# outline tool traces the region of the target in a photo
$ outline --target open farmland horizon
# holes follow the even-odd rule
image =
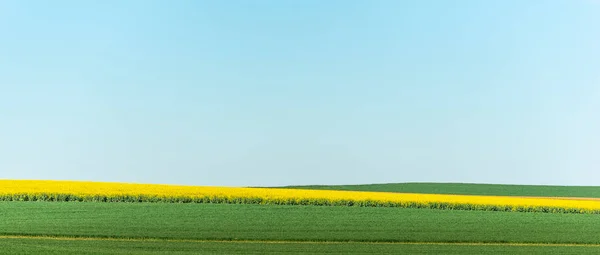
[[[350,253],[371,254],[597,254],[600,250],[600,240],[597,235],[600,222],[596,219],[598,215],[436,210],[428,209],[260,205],[228,204],[110,203],[0,202],[0,207],[3,219],[0,223],[0,254],[144,254],[157,253],[180,254],[263,254],[268,252],[294,254],[346,254]]]
[[[45,179],[27,178],[23,179],[5,178],[0,177],[0,181],[37,181],[70,182],[106,183],[121,184],[158,185],[177,186],[200,187],[233,187],[256,188],[275,188],[298,189],[327,190],[370,191],[385,192],[408,193],[443,194],[488,195],[527,196],[532,196],[581,197],[600,198],[600,185],[578,185],[544,184],[525,184],[503,183],[477,182],[410,181],[390,182],[356,183],[346,184],[342,183],[334,184],[325,183],[321,184],[312,182],[304,184],[266,185],[215,185],[208,183],[200,184],[188,181],[184,183],[154,181],[156,182],[107,180],[102,179],[98,180],[88,179]]]
[[[559,213],[583,213],[600,214],[600,202],[592,198],[560,197],[531,197],[517,196],[409,193],[370,191],[281,188],[261,188],[169,185],[70,181],[62,181],[0,180],[0,201],[65,201],[88,202],[155,202],[178,203],[213,203],[236,204],[291,205],[381,207],[421,208],[455,210],[470,210]]]
[[[600,113],[600,0],[372,0],[201,0],[163,1],[0,0],[0,255],[16,255],[307,254],[409,254],[472,255],[489,254],[600,255]]]
[[[539,185],[517,184],[468,183],[446,182],[400,182],[398,183],[351,184],[347,185],[302,185],[274,186],[274,188],[308,189],[321,190],[344,190],[361,191],[384,192],[411,193],[439,194],[478,195],[505,196],[553,197],[569,197],[592,198],[600,198],[600,186],[568,185]]]
[[[215,254],[263,254],[269,252],[299,254],[340,253],[357,253],[494,254],[597,254],[600,250],[597,218],[600,213],[600,201],[569,198],[455,194],[402,193],[398,190],[426,191],[453,185],[476,192],[482,186],[463,184],[379,184],[352,186],[343,186],[344,190],[329,190],[314,188],[261,188],[198,186],[40,180],[0,180],[0,215],[4,220],[0,225],[0,244],[7,248],[1,254],[111,254],[115,253],[144,254],[153,251],[174,254],[192,254],[196,252]],[[499,185],[505,193],[507,185]],[[334,189],[336,186],[320,186]]]

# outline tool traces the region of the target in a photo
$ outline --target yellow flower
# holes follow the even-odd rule
[[[11,201],[84,201],[131,202],[178,202],[276,204],[311,205],[377,206],[386,207],[427,208],[470,210],[517,211],[571,213],[600,213],[600,201],[550,198],[535,198],[500,196],[482,196],[374,192],[285,189],[196,186],[88,182],[66,181],[38,181],[0,180],[0,200]]]

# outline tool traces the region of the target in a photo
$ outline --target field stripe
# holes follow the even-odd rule
[[[111,241],[134,242],[168,242],[199,243],[246,243],[269,244],[364,244],[375,245],[379,244],[386,245],[440,245],[444,246],[448,245],[465,246],[517,246],[552,247],[600,247],[600,244],[555,243],[528,243],[506,242],[431,242],[409,241],[400,241],[396,242],[384,241],[331,241],[275,240],[223,240],[201,239],[172,239],[150,238],[111,237],[92,237],[80,236],[76,237],[70,236],[30,235],[6,235],[0,235],[0,240],[5,239],[51,240],[64,241]]]

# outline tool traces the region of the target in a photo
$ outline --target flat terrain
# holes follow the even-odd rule
[[[586,214],[531,213],[388,208],[373,207],[291,206],[226,204],[138,203],[52,202],[0,202],[0,254],[260,254],[518,254],[600,254],[600,215]],[[291,188],[446,194],[526,196],[538,197],[575,197],[600,198],[600,187],[571,187],[465,184],[406,183],[400,184],[351,185],[347,186],[303,186]]]
[[[323,190],[342,190],[365,191],[391,192],[410,193],[443,194],[478,195],[513,196],[553,197],[569,197],[592,198],[600,198],[600,187],[596,186],[548,186],[526,185],[508,185],[486,184],[441,183],[392,183],[388,184],[347,185],[325,185],[303,186],[287,186],[284,188],[312,189]]]
[[[9,239],[0,237],[0,243],[2,247],[0,254],[27,254],[36,255],[40,254],[57,255],[106,254],[237,254],[471,254],[475,255],[488,254],[569,254],[577,255],[584,254],[597,254],[600,247],[570,246],[494,245],[474,245],[438,244],[400,244],[378,243],[283,243],[253,242],[177,241],[155,240],[70,240],[13,238]]]
[[[167,251],[171,254],[201,253],[205,254],[268,253],[312,254],[317,253],[346,253],[350,251],[359,253],[476,254],[486,253],[537,254],[596,254],[600,253],[600,242],[600,221],[598,215],[570,214],[522,213],[386,208],[241,205],[225,204],[108,203],[47,202],[0,202],[0,244],[3,248],[0,253],[45,254],[109,253],[136,254],[156,254]],[[569,246],[569,244],[580,244],[585,246]]]

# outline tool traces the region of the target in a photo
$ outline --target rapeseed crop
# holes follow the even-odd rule
[[[387,207],[420,208],[459,210],[474,210],[559,213],[589,213],[600,214],[600,201],[566,199],[495,196],[448,195],[434,194],[372,192],[262,188],[194,186],[116,183],[64,181],[42,181],[0,180],[0,201],[50,201],[109,202],[158,202],[181,203],[218,203],[251,204],[301,205],[338,206]]]

